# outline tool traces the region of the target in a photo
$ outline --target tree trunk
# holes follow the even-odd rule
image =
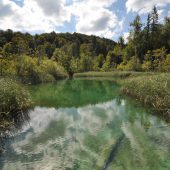
[[[71,79],[73,78],[74,73],[72,72],[68,72],[68,78]]]

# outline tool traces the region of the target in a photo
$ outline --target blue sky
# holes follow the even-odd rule
[[[170,0],[0,0],[0,29],[11,29],[17,31],[28,32],[32,34],[39,33],[55,31],[56,32],[77,32],[86,34],[91,35],[91,34],[116,40],[121,36],[127,37],[130,29],[129,24],[134,18],[138,14],[140,14],[143,23],[145,23],[148,12],[156,5],[159,13],[160,22],[163,22],[164,16],[170,16]]]

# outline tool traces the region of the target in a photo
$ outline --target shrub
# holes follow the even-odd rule
[[[12,80],[6,79],[0,79],[0,118],[13,118],[19,115],[19,114],[23,114],[31,105],[31,103],[28,92],[27,91],[23,86]]]
[[[34,84],[44,82],[56,81],[55,80],[65,76],[66,73],[65,73],[64,69],[55,62],[51,60],[45,58],[41,59],[41,61],[37,58],[33,58],[26,56],[22,56],[18,62],[17,65],[16,70],[17,68],[17,75],[20,79],[21,77],[22,82],[26,83],[30,83]]]

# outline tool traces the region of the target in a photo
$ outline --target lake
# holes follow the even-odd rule
[[[5,170],[170,170],[170,126],[158,117],[150,114],[150,110],[141,106],[134,101],[126,97],[120,96],[120,86],[111,80],[95,79],[88,80],[86,79],[78,80],[63,80],[56,83],[44,84],[28,87],[31,93],[32,98],[34,102],[34,108],[30,110],[28,114],[21,125],[17,128],[16,127],[11,130],[11,136],[5,140],[5,150],[0,159],[0,169]]]

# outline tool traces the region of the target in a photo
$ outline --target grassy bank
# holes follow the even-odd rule
[[[128,80],[124,81],[122,91],[123,93],[134,98],[142,103],[147,106],[151,106],[152,109],[153,107],[154,112],[158,114],[161,114],[165,119],[170,120],[170,74],[168,73],[161,73],[163,74],[149,76],[151,75],[139,77],[127,79]]]
[[[155,75],[155,73],[151,72],[140,72],[124,71],[116,71],[112,72],[90,72],[78,73],[74,74],[75,79],[76,78],[87,77],[102,77],[117,78],[122,79],[132,77],[136,77],[148,75]]]
[[[21,115],[22,116],[25,111],[27,111],[28,107],[29,109],[31,105],[31,103],[28,92],[27,91],[22,85],[12,80],[1,78],[0,81],[0,129],[1,131],[4,127],[9,126],[9,121],[13,122],[13,120],[17,117]]]
[[[170,73],[164,73],[144,72],[119,72],[115,71],[117,72],[91,72],[79,73],[75,74],[76,79],[77,78],[86,77],[105,77],[112,78],[122,85],[122,93],[133,98],[137,100],[141,103],[146,106],[150,106],[154,113],[158,114],[164,117],[165,119],[170,120]]]

